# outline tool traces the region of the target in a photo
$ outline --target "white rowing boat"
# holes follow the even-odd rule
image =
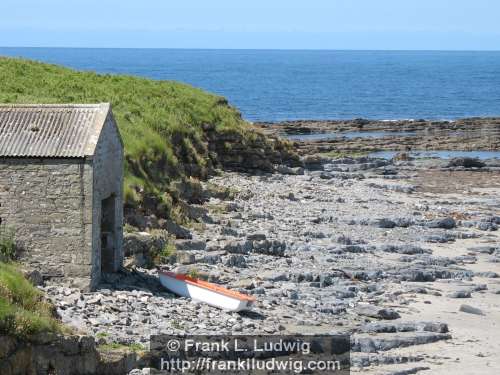
[[[231,311],[241,311],[250,309],[256,298],[238,292],[227,289],[218,285],[184,275],[171,272],[159,272],[159,278],[162,285],[169,290],[178,295],[191,298],[195,301],[203,302],[216,307]]]

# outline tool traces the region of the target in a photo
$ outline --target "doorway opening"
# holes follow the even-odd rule
[[[105,273],[110,273],[115,272],[116,250],[115,229],[116,231],[115,214],[115,195],[102,200],[101,209],[101,271]]]

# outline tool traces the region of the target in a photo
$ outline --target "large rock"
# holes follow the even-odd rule
[[[281,174],[292,175],[303,175],[304,173],[304,168],[300,167],[289,167],[285,165],[278,165],[275,167],[275,171]]]
[[[459,157],[461,158],[454,158],[449,161],[448,166],[449,167],[455,167],[474,168],[481,168],[485,167],[485,163],[480,160],[477,158],[463,157]]]
[[[127,264],[131,265],[135,265],[139,267],[144,267],[148,268],[153,266],[153,260],[165,247],[168,241],[165,235],[155,235],[145,232],[134,232],[132,233],[125,233],[123,241],[124,249],[124,256],[128,258]]]
[[[285,256],[286,246],[284,242],[277,240],[264,240],[262,241],[253,241],[252,246],[253,252],[267,255],[278,256]]]
[[[481,309],[473,307],[472,306],[463,304],[459,307],[459,311],[475,315],[484,315],[484,313]]]
[[[169,233],[174,235],[177,239],[192,239],[192,235],[188,229],[176,223],[169,219],[168,219],[163,222],[159,222],[164,225],[163,226]]]
[[[439,219],[430,221],[425,224],[426,227],[431,228],[433,228],[452,229],[456,227],[456,222],[453,218],[449,217],[441,219]]]
[[[379,319],[391,320],[400,318],[400,314],[392,309],[386,308],[382,308],[377,306],[371,305],[357,305],[356,311],[361,315]]]
[[[193,239],[189,240],[179,240],[175,241],[175,245],[178,250],[190,251],[191,250],[205,250],[206,248],[206,241],[202,240],[196,240]]]
[[[195,255],[187,251],[179,251],[175,253],[176,260],[177,262],[183,265],[187,265],[194,264],[196,261]]]
[[[448,326],[446,323],[436,322],[418,322],[397,322],[393,323],[377,322],[372,322],[365,325],[361,328],[361,332],[372,333],[384,333],[407,332],[425,332],[448,333]]]
[[[167,242],[166,238],[163,238],[159,236],[154,236],[149,233],[145,232],[134,232],[130,233],[124,233],[123,243],[124,247],[124,253],[125,257],[132,256],[139,253],[145,254],[156,253],[163,249]]]
[[[351,339],[351,350],[354,352],[363,352],[372,353],[380,351],[387,351],[396,348],[400,348],[431,343],[443,340],[451,339],[451,335],[445,333],[423,332],[402,332],[395,335],[377,335],[373,336],[361,335],[354,335]]]
[[[381,251],[392,253],[396,253],[410,255],[418,254],[431,253],[431,250],[421,248],[421,247],[414,245],[410,244],[406,244],[396,245],[386,244],[388,245],[381,245],[380,248]]]
[[[225,264],[226,266],[240,268],[246,268],[247,266],[246,259],[243,255],[235,254],[231,255],[226,259]]]
[[[324,169],[323,165],[329,160],[319,155],[307,155],[302,158],[302,161],[306,169],[311,170],[322,170]]]

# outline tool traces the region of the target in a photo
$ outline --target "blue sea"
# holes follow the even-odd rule
[[[103,73],[138,75],[159,80],[175,80],[187,83],[227,97],[232,104],[239,108],[246,119],[253,121],[272,121],[306,119],[347,119],[352,118],[387,119],[451,119],[475,116],[500,116],[500,52],[382,51],[315,51],[283,50],[194,50],[172,49],[81,49],[59,48],[0,48],[0,55],[18,56]]]

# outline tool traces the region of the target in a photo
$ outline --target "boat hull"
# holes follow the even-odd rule
[[[189,280],[179,279],[177,275],[169,273],[160,273],[159,277],[160,281],[163,286],[177,295],[190,298],[195,301],[207,303],[209,305],[223,309],[236,312],[250,309],[254,299],[247,297],[238,297],[236,292],[231,292],[227,290],[228,294],[224,293],[223,287],[216,287],[220,290],[213,290],[204,285],[196,285],[196,282],[189,282]]]

